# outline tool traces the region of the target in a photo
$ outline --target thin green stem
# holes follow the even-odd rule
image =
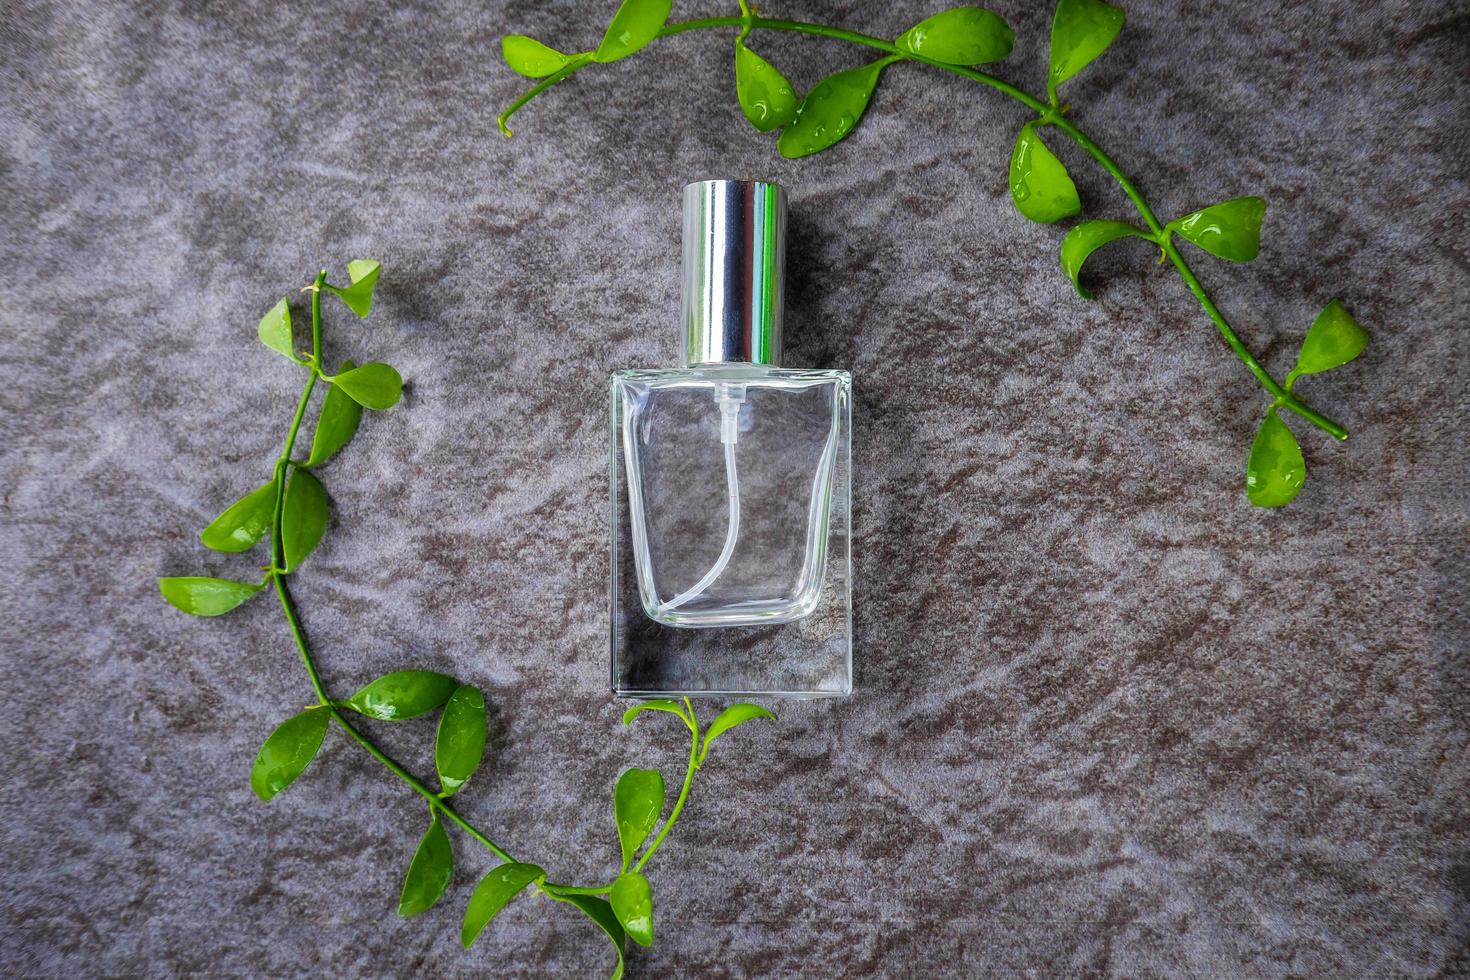
[[[517,99],[497,117],[497,126],[505,137],[512,137],[513,133],[508,126],[509,119],[521,108],[542,93],[573,74],[592,60],[590,54],[584,53],[573,57],[565,66],[543,79]]]
[[[1136,208],[1147,227],[1176,268],[1184,282],[1233,351],[1267,392],[1278,402],[1336,438],[1347,439],[1345,428],[1302,403],[1284,386],[1276,382],[1248,350],[1170,241],[1167,231],[1135,184],[1098,143],[1064,117],[1054,106],[997,77],[972,68],[947,64],[899,50],[892,41],[840,28],[806,22],[751,16],[742,2],[742,15],[694,19],[665,25],[658,36],[667,37],[695,30],[736,27],[741,40],[754,28],[786,31],[840,40],[883,51],[902,58],[923,63],[995,89],[1037,113],[1041,122],[1061,130],[1111,175]],[[500,117],[502,121],[546,89],[590,62],[583,61],[565,68],[524,94]]]
[[[685,777],[679,794],[675,804],[663,826],[653,842],[636,863],[633,870],[639,873],[657,850],[676,822],[688,799],[694,775],[699,767],[697,756],[699,745],[699,731],[696,723],[691,728],[691,749]]]

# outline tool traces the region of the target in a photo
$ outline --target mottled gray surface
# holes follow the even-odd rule
[[[489,857],[460,837],[452,900],[415,921],[393,915],[400,877],[425,807],[339,734],[302,782],[268,806],[252,798],[245,773],[261,738],[310,691],[269,595],[224,620],[189,620],[160,602],[154,577],[197,571],[249,575],[253,559],[204,553],[195,531],[269,471],[300,378],[252,337],[259,313],[322,266],[369,254],[385,263],[378,310],[363,324],[329,306],[329,358],[381,356],[410,378],[409,395],[324,472],[336,519],[295,589],[331,688],[344,693],[381,670],[415,664],[454,671],[493,693],[492,758],[461,807],[517,854],[584,882],[616,870],[607,798],[620,767],[683,762],[675,723],[619,727],[605,665],[605,376],[618,367],[668,365],[675,355],[677,188],[717,173],[778,178],[794,198],[789,363],[851,368],[856,378],[858,692],[849,702],[782,705],[782,724],[728,735],[655,867],[660,940],[629,967],[641,975],[1425,974],[1470,972],[1470,664],[1467,660],[1467,388],[1470,18],[1463,3],[1236,3],[1136,3],[1117,48],[1069,87],[1075,117],[1127,166],[1163,213],[1257,191],[1272,201],[1258,263],[1197,265],[1248,340],[1279,373],[1320,305],[1341,295],[1375,337],[1362,360],[1300,389],[1355,434],[1340,446],[1297,424],[1312,468],[1305,493],[1283,512],[1252,512],[1241,495],[1243,460],[1264,400],[1176,279],[1137,243],[1098,261],[1099,301],[1079,302],[1055,266],[1058,231],[1026,225],[1007,202],[1004,168],[1023,111],[998,95],[920,66],[891,72],[859,133],[828,155],[790,163],[744,125],[732,100],[728,33],[686,35],[558,88],[519,116],[515,141],[498,136],[493,116],[524,84],[497,63],[497,35],[520,29],[575,47],[596,39],[604,4],[10,4],[0,22],[0,449],[4,756],[0,960],[23,974],[600,974],[612,961],[604,939],[569,909],[521,900],[468,955],[456,943],[459,911]],[[786,3],[770,12],[893,35],[935,6]],[[838,42],[779,36],[756,41],[804,86],[860,56]],[[1048,12],[1003,2],[1020,40],[1003,77],[1038,88]],[[1095,215],[1127,216],[1126,202],[1076,149],[1059,145]],[[382,732],[394,752],[426,771],[428,724]]]

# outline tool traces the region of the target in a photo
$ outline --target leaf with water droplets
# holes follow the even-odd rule
[[[531,37],[522,35],[509,35],[502,38],[502,57],[510,68],[525,77],[538,78],[547,76],[566,66],[570,60],[568,56]]]
[[[617,954],[617,963],[608,980],[622,980],[624,973],[624,955],[625,933],[616,915],[607,901],[593,896],[572,894],[563,896],[564,901],[578,908],[604,932],[612,943]]]
[[[644,947],[651,946],[653,941],[653,910],[651,886],[646,877],[637,872],[625,872],[615,881],[609,894],[610,906],[628,936]]]
[[[1267,203],[1261,197],[1248,196],[1233,199],[1205,208],[1169,222],[1166,228],[1176,232],[1189,241],[1210,253],[1230,261],[1245,262],[1254,260],[1259,253],[1260,230]]]
[[[624,712],[622,720],[625,725],[630,723],[640,714],[646,711],[659,711],[674,714],[683,719],[684,715],[682,708],[678,703],[667,699],[654,699],[634,705]]]
[[[1010,162],[1009,181],[1012,198],[1019,211],[1030,220],[1042,223],[1051,223],[1079,213],[1081,205],[1075,185],[1061,162],[1041,140],[1034,123],[1027,123],[1020,130]]]
[[[415,852],[403,882],[398,909],[399,916],[409,917],[420,914],[432,907],[439,901],[452,879],[453,867],[453,854],[449,838],[439,818],[437,810],[431,807],[431,823]]]
[[[853,129],[864,113],[883,68],[896,59],[889,57],[862,66],[833,74],[814,87],[799,104],[794,121],[782,131],[778,140],[778,150],[783,156],[795,159],[819,152],[839,142]]]
[[[204,617],[218,616],[230,611],[263,589],[263,583],[251,583],[208,577],[166,577],[159,579],[160,590],[164,598],[176,608],[189,614]]]
[[[210,549],[230,553],[246,552],[260,540],[273,523],[276,484],[273,480],[247,494],[232,504],[209,524],[200,534],[201,542]]]
[[[1249,457],[1246,483],[1248,499],[1256,507],[1271,508],[1282,506],[1296,497],[1304,485],[1305,475],[1305,462],[1298,442],[1288,427],[1278,416],[1275,407],[1267,410],[1266,417],[1253,443]]]
[[[483,695],[476,687],[464,685],[456,689],[445,706],[436,735],[435,762],[440,781],[446,796],[456,793],[478,768],[483,758],[488,732],[487,714]]]
[[[1093,252],[1109,243],[1125,237],[1149,238],[1144,230],[1125,222],[1105,220],[1095,220],[1081,223],[1069,230],[1061,245],[1061,264],[1079,296],[1085,299],[1091,299],[1093,295],[1080,284],[1080,273],[1083,265]]]
[[[647,838],[662,811],[665,800],[665,785],[661,773],[655,769],[634,769],[626,770],[620,777],[615,788],[615,817],[622,854],[623,869],[627,867],[632,857]]]
[[[667,20],[672,8],[672,0],[624,0],[612,19],[599,45],[592,55],[592,60],[601,63],[613,62],[634,53],[652,41],[658,34]]]
[[[1057,103],[1056,87],[1074,76],[1109,47],[1123,27],[1125,15],[1121,8],[1096,0],[1059,0],[1054,16],[1051,33],[1048,79],[1048,96],[1053,105]]]
[[[545,877],[545,872],[538,866],[521,863],[507,863],[499,866],[486,875],[477,886],[468,903],[462,925],[461,938],[463,946],[468,949],[487,925],[505,906],[513,898],[531,883]]]
[[[701,763],[708,754],[714,740],[727,731],[750,720],[763,719],[775,721],[777,717],[766,708],[750,703],[738,703],[725,709],[710,724],[705,733],[699,756]]]
[[[251,770],[251,786],[256,795],[263,801],[268,801],[289,785],[304,772],[319,750],[331,719],[331,714],[325,707],[317,706],[305,710],[282,723],[272,732],[260,749]]]
[[[752,51],[740,40],[735,41],[735,72],[738,98],[742,111],[750,123],[759,131],[766,132],[786,125],[795,117],[797,102],[792,85],[781,72],[759,55]]]
[[[381,676],[354,694],[344,705],[375,719],[395,721],[413,718],[429,712],[446,703],[459,686],[453,677],[438,672],[422,670],[402,670]]]
[[[1013,30],[1001,17],[980,7],[961,6],[930,17],[911,28],[894,42],[899,49],[931,60],[953,65],[972,65],[1001,61],[1011,53],[1014,40]]]
[[[1317,373],[1331,369],[1353,360],[1366,348],[1369,338],[1367,333],[1356,321],[1339,300],[1333,298],[1316,318],[1304,339],[1293,375],[1303,375]]]

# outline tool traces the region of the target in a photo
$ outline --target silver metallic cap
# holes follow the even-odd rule
[[[686,365],[732,362],[746,362],[779,366],[781,358],[786,204],[784,190],[774,183],[736,180],[710,180],[687,184],[683,193],[682,357]]]

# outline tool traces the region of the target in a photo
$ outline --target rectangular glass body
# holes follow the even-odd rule
[[[747,364],[725,364],[678,369],[618,372],[611,384],[611,659],[613,691],[623,697],[733,694],[814,697],[847,695],[851,690],[850,422],[851,382],[847,372],[799,370]]]

